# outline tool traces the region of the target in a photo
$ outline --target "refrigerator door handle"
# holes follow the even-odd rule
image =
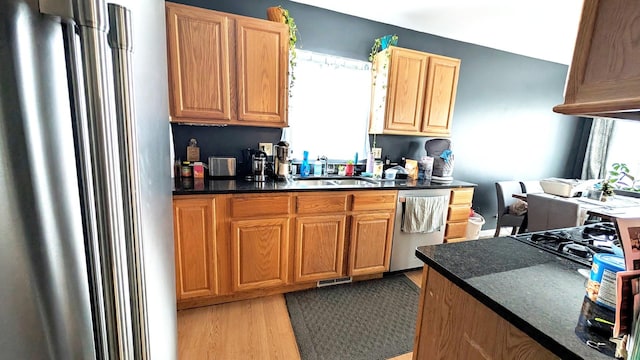
[[[70,83],[74,85],[70,87],[70,95],[72,99],[75,137],[76,163],[78,170],[81,203],[83,218],[83,228],[85,240],[85,247],[89,284],[90,297],[92,306],[92,317],[97,359],[106,358],[110,351],[107,340],[107,329],[105,313],[105,302],[103,288],[102,265],[98,235],[98,229],[95,206],[92,165],[86,103],[84,96],[85,92],[82,70],[81,53],[76,24],[68,20],[63,20],[64,40],[67,45],[66,50],[67,66]]]
[[[115,120],[113,72],[107,37],[109,27],[107,5],[104,0],[39,0],[40,12],[75,21],[78,31],[80,41],[82,73],[86,111],[81,115],[86,115],[90,158],[91,179],[84,179],[92,183],[82,191],[92,191],[96,223],[96,235],[101,268],[105,318],[106,339],[100,339],[96,343],[107,342],[108,356],[120,359],[134,359],[133,333],[127,252],[125,233],[124,207],[117,126]],[[105,335],[98,332],[93,336],[98,337]],[[80,85],[70,84],[74,87]]]
[[[140,193],[139,161],[133,91],[132,56],[133,47],[132,38],[131,11],[117,4],[108,4],[109,20],[109,28],[108,39],[112,52],[113,71],[115,88],[115,104],[118,135],[120,146],[120,160],[124,208],[125,236],[127,247],[127,256],[129,272],[129,283],[132,302],[132,314],[134,354],[136,359],[148,359],[150,355],[148,340],[148,319],[147,319],[144,257],[140,210],[141,206]]]

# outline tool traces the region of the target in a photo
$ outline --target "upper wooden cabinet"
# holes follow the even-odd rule
[[[247,18],[237,18],[236,23],[236,44],[238,108],[238,120],[248,123],[255,122],[277,126],[286,126],[286,107],[288,96],[287,84],[288,70],[288,31],[286,27],[279,23]]]
[[[283,127],[287,125],[288,73],[288,27],[284,24],[166,2],[170,105],[171,122],[187,123],[243,125],[271,127]]]
[[[373,62],[372,77],[372,96],[370,118],[370,133],[429,136],[450,136],[451,123],[455,101],[459,70],[460,60],[408,49],[399,48],[392,46],[376,55]]]
[[[640,18],[640,8],[635,0],[606,1],[600,0],[585,0],[575,46],[573,58],[566,84],[564,104],[554,107],[553,111],[564,114],[620,118],[640,120],[640,68],[637,63],[640,56],[640,44],[637,40],[637,25]]]

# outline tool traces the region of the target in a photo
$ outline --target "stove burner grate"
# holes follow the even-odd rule
[[[521,234],[513,236],[516,239],[552,253],[569,259],[588,266],[591,265],[593,255],[597,253],[614,253],[612,246],[619,246],[616,230],[612,223],[599,223],[571,228],[548,230],[539,232]]]

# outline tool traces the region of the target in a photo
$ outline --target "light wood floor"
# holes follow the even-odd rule
[[[291,360],[300,359],[299,353],[283,295],[274,295],[266,297],[179,311],[177,316],[178,322],[178,355],[180,360],[195,359],[284,359]],[[404,273],[420,287],[421,270]],[[390,360],[408,360],[412,358],[412,353],[407,353]]]

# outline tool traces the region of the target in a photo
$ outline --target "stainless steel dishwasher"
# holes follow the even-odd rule
[[[390,271],[397,271],[421,267],[424,263],[415,256],[415,251],[418,246],[429,245],[443,243],[446,225],[443,225],[439,231],[428,233],[406,233],[401,230],[404,208],[404,203],[400,200],[409,197],[422,197],[445,196],[447,205],[449,201],[450,189],[422,189],[418,190],[400,190],[398,193],[398,202],[396,208],[395,222],[394,227],[390,265]],[[446,223],[448,206],[444,206],[444,218]]]

